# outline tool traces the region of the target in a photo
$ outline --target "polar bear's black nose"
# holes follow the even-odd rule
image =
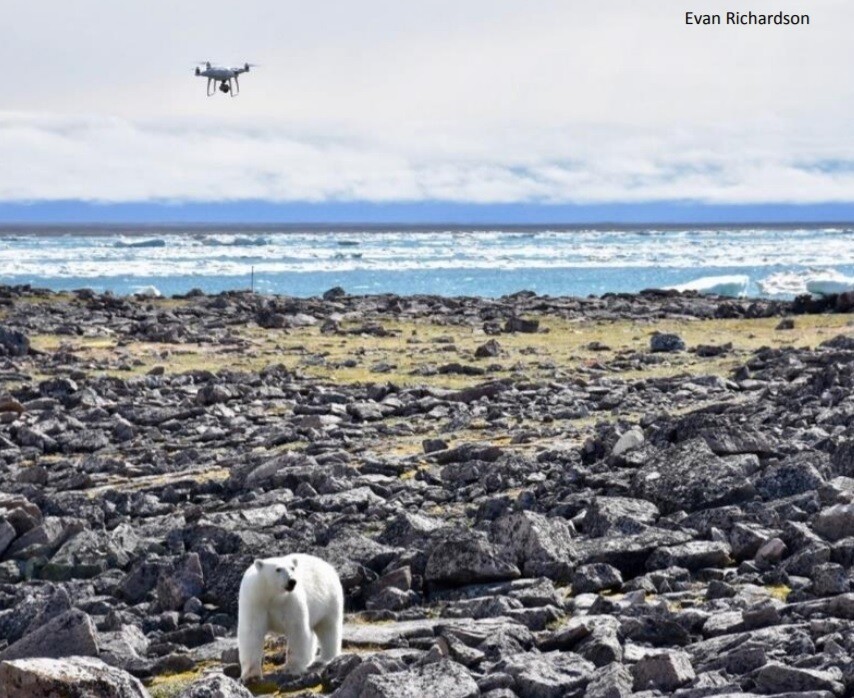
[[[293,591],[293,588],[294,590],[296,584],[296,580],[290,579],[287,583],[286,587],[288,591]]]

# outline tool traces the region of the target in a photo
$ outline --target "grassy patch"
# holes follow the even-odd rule
[[[38,335],[30,338],[35,348],[51,352],[66,344],[82,359],[96,362],[141,361],[142,365],[123,370],[99,371],[124,378],[145,373],[157,364],[170,373],[221,369],[255,371],[276,363],[328,384],[361,384],[391,382],[401,386],[422,385],[458,389],[501,378],[522,377],[528,380],[560,380],[591,371],[624,379],[671,376],[682,373],[727,375],[758,347],[813,346],[845,330],[850,316],[836,314],[796,316],[794,331],[775,330],[780,318],[700,320],[690,319],[594,321],[537,316],[547,332],[532,334],[502,334],[496,338],[502,349],[499,357],[475,360],[475,350],[489,338],[479,327],[439,325],[425,320],[383,320],[380,324],[392,334],[380,337],[373,335],[323,335],[317,326],[284,330],[261,328],[252,324],[233,326],[230,331],[250,346],[175,344],[132,342],[119,346],[114,338]],[[638,370],[618,370],[613,361],[649,350],[650,336],[655,331],[678,333],[688,345],[733,343],[731,354],[705,359],[688,352],[669,354],[659,363],[647,365]],[[437,368],[450,362],[491,369],[479,376],[435,373]],[[163,307],[176,301],[160,300],[154,303]],[[591,345],[609,347],[604,350],[590,349]]]
[[[201,677],[207,667],[201,665],[189,671],[174,674],[162,675],[158,676],[145,683],[147,689],[152,698],[172,698],[177,695],[195,681]]]

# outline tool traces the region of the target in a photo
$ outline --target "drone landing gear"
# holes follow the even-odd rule
[[[240,91],[239,83],[237,76],[233,76],[234,84],[232,84],[232,79],[223,80],[219,81],[219,85],[217,87],[217,80],[213,78],[208,78],[206,93],[208,97],[215,95],[216,91],[218,90],[225,94],[229,94],[233,97],[237,96]]]

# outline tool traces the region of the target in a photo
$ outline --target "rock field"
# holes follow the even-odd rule
[[[340,288],[313,299],[273,298],[240,292],[151,300],[82,291],[58,294],[27,287],[0,287],[0,698],[51,696],[225,698],[262,694],[348,698],[521,698],[772,695],[811,698],[854,695],[854,328],[850,326],[854,295],[788,302],[713,298],[661,292],[578,299],[518,294],[500,299],[346,295]],[[337,566],[347,597],[343,655],[300,676],[284,675],[285,643],[270,637],[263,683],[241,687],[236,653],[237,593],[242,573],[253,559],[300,551],[319,555]]]

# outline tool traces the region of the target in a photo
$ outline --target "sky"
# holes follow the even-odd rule
[[[199,1],[0,0],[0,63],[6,67],[0,111],[0,220],[235,218],[437,217],[519,219],[593,217],[752,217],[798,219],[854,217],[854,86],[848,73],[854,61],[854,4],[847,0],[753,0],[739,8],[745,11],[810,13],[809,27],[686,27],[684,11],[726,13],[732,3],[708,0],[689,8],[683,0],[397,0],[287,0]],[[240,97],[205,97],[205,81],[193,75],[195,60],[227,64],[258,63],[241,81]]]

